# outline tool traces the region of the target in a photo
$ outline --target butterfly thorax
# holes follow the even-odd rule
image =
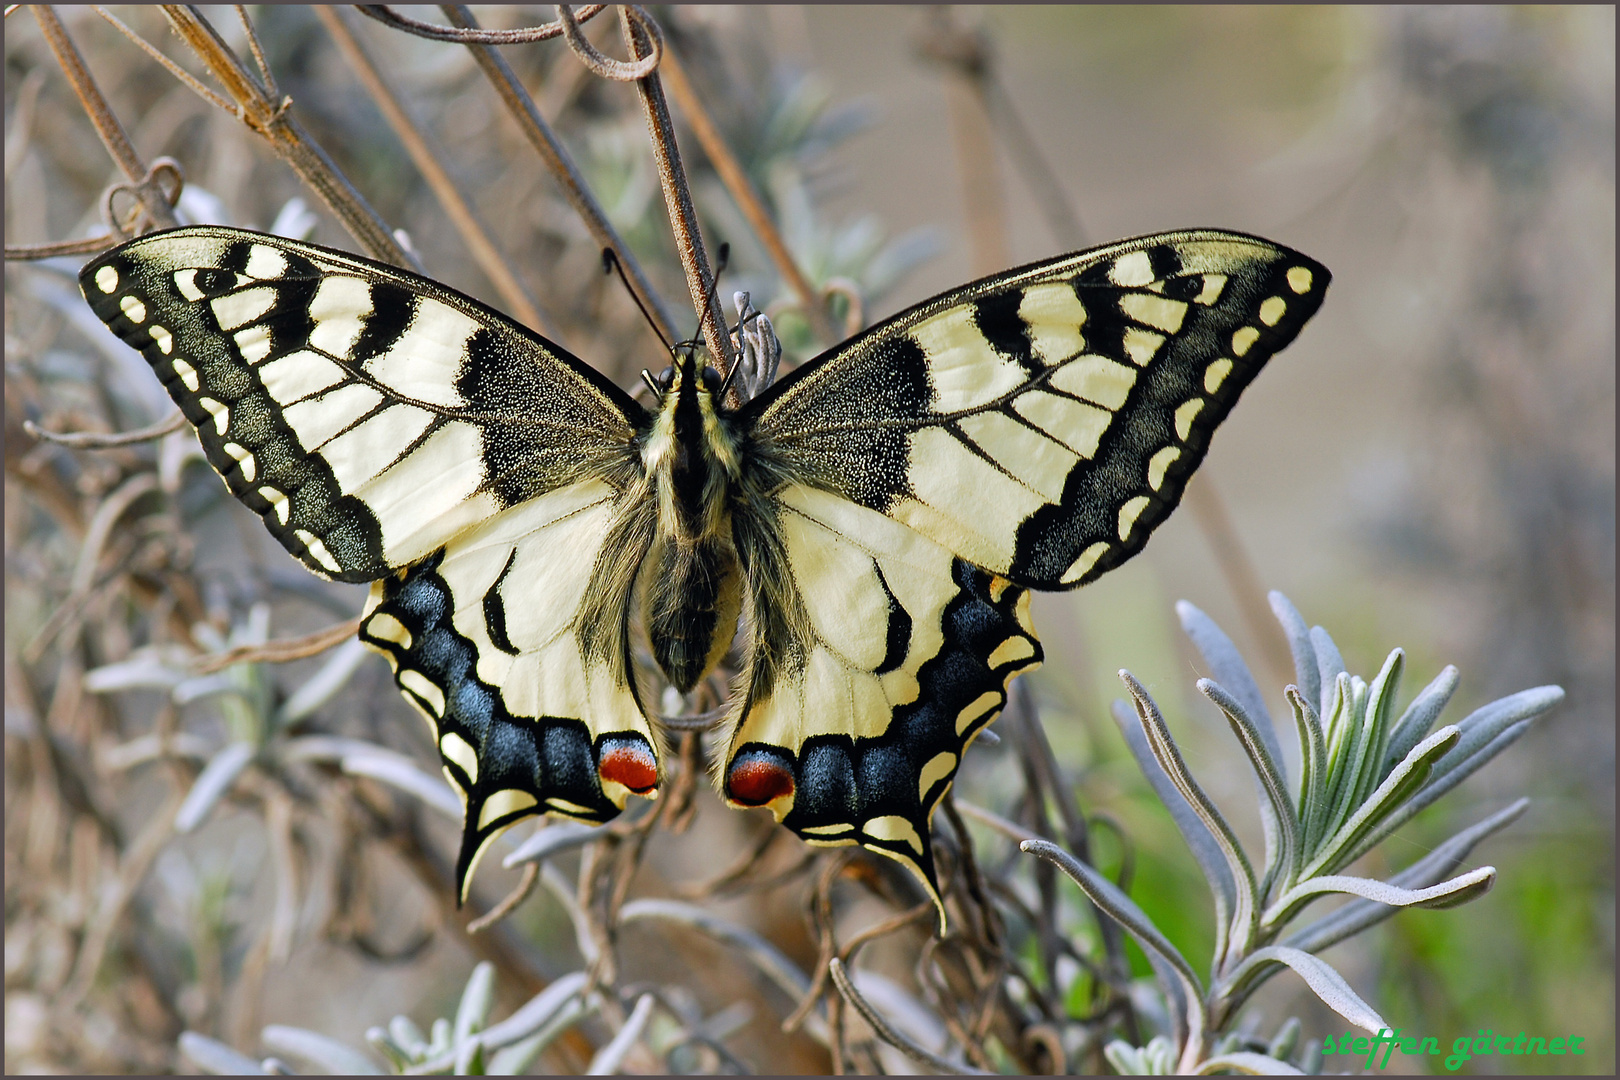
[[[667,369],[659,381],[663,398],[642,443],[642,459],[658,506],[658,527],[651,555],[642,572],[643,614],[655,657],[673,684],[684,693],[720,661],[735,632],[741,597],[737,557],[731,536],[731,497],[740,479],[738,428],[719,402],[720,377],[689,352],[676,368]]]

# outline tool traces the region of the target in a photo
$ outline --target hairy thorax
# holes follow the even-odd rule
[[[687,357],[678,369],[665,372],[659,409],[642,445],[642,458],[657,505],[657,525],[650,556],[643,568],[642,596],[643,616],[655,658],[672,684],[685,693],[721,660],[734,636],[741,607],[741,589],[738,559],[732,536],[732,505],[742,479],[736,429],[717,401],[718,380],[712,369],[700,369],[695,358]]]

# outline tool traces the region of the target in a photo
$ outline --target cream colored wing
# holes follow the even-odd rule
[[[650,794],[658,781],[657,742],[638,702],[631,673],[627,628],[635,568],[644,552],[651,522],[603,481],[591,481],[542,494],[465,533],[428,560],[376,583],[359,636],[388,657],[400,689],[430,722],[446,776],[465,804],[464,837],[457,865],[458,891],[463,897],[478,860],[501,830],[526,817],[547,812],[589,822],[607,821],[622,809],[629,793]]]
[[[423,277],[337,251],[243,230],[199,226],[150,234],[88,262],[80,276],[82,291],[99,317],[143,355],[197,431],[204,450],[235,496],[261,516],[271,533],[312,571],[341,581],[369,581],[426,557],[460,532],[535,495],[593,476],[615,478],[622,486],[640,468],[632,440],[645,410],[589,366],[490,308]]]
[[[768,806],[781,822],[812,844],[856,844],[898,860],[916,872],[939,903],[928,819],[953,780],[967,745],[1003,708],[1010,678],[1037,665],[1043,655],[1028,617],[1028,593],[1006,579],[973,566],[919,532],[830,492],[794,485],[777,494],[772,518],[741,520],[738,546],[748,564],[752,644],[743,683],[745,694],[724,766],[723,789],[733,805]]]
[[[972,563],[1031,588],[1058,589],[1080,586],[1134,555],[1173,509],[1216,428],[1267,359],[1290,342],[1321,304],[1331,276],[1323,266],[1297,252],[1255,237],[1206,229],[1138,238],[1008,271],[936,298],[883,322],[795,371],[742,410],[760,453],[782,474],[822,487],[912,527]]]

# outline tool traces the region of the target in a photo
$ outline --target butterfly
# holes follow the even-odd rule
[[[910,867],[941,909],[928,823],[970,744],[1005,707],[1010,680],[1041,662],[1028,591],[1075,589],[1132,557],[1175,506],[1217,427],[1267,360],[1290,342],[1321,304],[1331,275],[1311,258],[1257,237],[1214,229],[1129,239],[1000,273],[918,304],[810,360],[735,408],[725,379],[694,349],[678,350],[647,407],[570,353],[483,304],[424,277],[323,247],[226,227],[190,227],[147,234],[87,263],[80,284],[96,315],[144,356],[197,432],[210,464],[296,559],[326,579],[372,584],[359,635],[391,663],[399,690],[428,720],[448,779],[466,806],[456,883],[463,899],[479,858],[502,829],[537,813],[604,823],[634,795],[656,796],[666,735],[635,659],[642,640],[668,685],[689,692],[736,647],[739,672],[722,725],[715,780],[730,805],[769,808],[779,822],[813,845],[856,844]]]

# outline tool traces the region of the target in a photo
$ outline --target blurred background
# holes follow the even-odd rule
[[[1234,637],[1279,715],[1292,666],[1263,594],[1276,588],[1336,637],[1351,671],[1370,679],[1392,647],[1408,652],[1408,696],[1450,662],[1463,674],[1448,720],[1505,693],[1556,682],[1568,699],[1507,753],[1367,859],[1384,873],[1523,793],[1535,800],[1527,816],[1473,854],[1501,872],[1493,893],[1456,911],[1408,911],[1327,956],[1392,1024],[1442,1041],[1476,1031],[1585,1036],[1586,1058],[1474,1060],[1476,1071],[1614,1071],[1614,11],[1612,7],[781,7],[652,9],[811,281],[837,284],[840,316],[868,323],[985,273],[1129,235],[1208,225],[1253,232],[1309,253],[1336,275],[1322,312],[1256,382],[1222,429],[1184,505],[1135,561],[1083,591],[1035,598],[1047,665],[1031,678],[1048,735],[1084,807],[1116,817],[1135,847],[1135,898],[1190,956],[1205,957],[1213,934],[1203,881],[1106,715],[1126,667],[1149,687],[1215,798],[1258,845],[1252,785],[1218,714],[1192,688],[1202,668],[1175,624],[1174,601],[1191,600]],[[373,791],[360,812],[342,785],[268,795],[248,785],[184,838],[141,829],[186,787],[232,720],[218,704],[179,705],[152,687],[97,694],[83,675],[176,642],[177,611],[247,635],[254,603],[270,603],[269,637],[291,637],[355,615],[364,593],[306,576],[175,442],[91,453],[40,442],[23,429],[126,431],[160,420],[170,406],[142,363],[97,333],[66,258],[8,263],[6,302],[6,1071],[170,1071],[180,1028],[203,1030],[249,1052],[263,1023],[299,1024],[352,1042],[391,1015],[447,1016],[470,967],[493,947],[466,938],[414,853],[447,849],[455,831]],[[348,19],[485,223],[554,338],[628,387],[660,347],[464,49],[390,31]],[[307,218],[316,243],[355,245],[252,132],[178,82],[88,8],[60,14],[140,154],[181,162],[189,219],[263,228]],[[305,127],[439,280],[508,309],[310,9],[251,8],[271,67]],[[557,41],[503,49],[685,332],[694,326],[634,91],[596,79]],[[6,40],[6,245],[80,239],[100,225],[100,192],[117,176],[28,11],[8,14]],[[685,127],[679,125],[707,238],[733,245],[722,296],[743,288],[778,322],[791,362],[824,346]],[[633,895],[715,876],[766,828],[700,791],[696,826],[655,846]],[[373,655],[305,725],[369,738],[430,762],[430,744]],[[798,959],[816,955],[801,918],[800,881],[726,902]],[[572,933],[551,896],[541,893],[508,922],[535,970],[565,971]],[[1314,1040],[1346,1026],[1285,975],[1256,999],[1270,1026],[1294,1013]],[[755,1016],[745,1036],[760,1071],[824,1070],[817,1048],[773,1035],[778,1017]],[[162,469],[173,500],[118,522],[107,498],[141,461]],[[642,949],[646,979],[723,963],[717,950]],[[994,807],[1007,768],[987,751],[959,779],[961,796]],[[261,931],[289,902],[276,872],[289,834],[302,852],[296,910],[272,943]],[[154,8],[114,8],[117,17],[201,76]],[[278,702],[322,668],[319,657],[263,670],[261,693]],[[190,759],[128,749],[144,736],[175,729],[200,742]],[[534,25],[552,8],[474,8],[487,27]],[[485,867],[480,912],[510,889],[516,873]],[[244,57],[246,42],[230,9],[202,9]],[[605,17],[590,36],[620,54]]]

